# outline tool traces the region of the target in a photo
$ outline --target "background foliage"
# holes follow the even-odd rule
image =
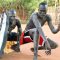
[[[48,6],[54,6],[56,3],[59,3],[60,4],[60,0],[0,0],[0,11],[2,11],[3,8],[5,8],[6,10],[9,10],[9,9],[16,9],[18,15],[22,20],[25,20],[28,19],[32,12],[34,12],[35,10],[38,9],[38,6],[40,2],[42,2],[42,1],[47,1],[48,4]],[[57,2],[56,1],[57,1]],[[55,2],[56,2],[56,3]],[[57,4],[58,5],[58,4]]]

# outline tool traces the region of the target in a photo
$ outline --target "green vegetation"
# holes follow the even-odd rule
[[[16,9],[18,16],[20,16],[21,19],[25,20],[29,18],[30,14],[33,12],[37,9],[40,2],[42,2],[42,1],[47,1],[48,4],[48,6],[54,6],[56,3],[59,3],[60,6],[60,0],[0,0],[0,7],[7,9],[8,11],[9,9]],[[0,9],[2,9],[0,8]],[[56,2],[57,1],[57,2]],[[57,4],[58,5],[58,4]]]

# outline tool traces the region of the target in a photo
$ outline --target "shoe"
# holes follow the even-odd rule
[[[43,47],[38,47],[38,50],[42,50],[46,49],[42,46]],[[34,52],[34,48],[31,48],[31,51]]]
[[[11,49],[14,50],[16,52],[20,52],[20,49],[17,44],[13,45],[12,44]]]

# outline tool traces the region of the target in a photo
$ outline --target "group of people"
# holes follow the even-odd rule
[[[40,35],[41,35],[44,41],[44,45],[42,46],[44,46],[46,50],[46,54],[51,54],[51,48],[49,43],[42,29],[42,27],[45,23],[46,22],[47,22],[49,27],[53,34],[54,33],[55,34],[60,31],[60,22],[58,25],[57,29],[55,29],[52,23],[52,19],[51,19],[50,15],[46,14],[47,13],[47,9],[48,7],[46,2],[43,2],[39,4],[39,7],[38,12],[33,12],[30,17],[30,19],[27,25],[26,26],[25,31],[24,29],[24,34],[27,34],[31,36],[34,43],[34,57],[35,55],[34,59],[37,59],[35,57],[37,56],[38,44],[38,40]],[[8,40],[12,41],[10,40],[14,39],[13,36],[15,36],[16,37],[17,35],[17,41],[16,39],[17,43],[14,47],[12,47],[15,51],[19,52],[20,50],[19,46],[20,48],[20,37],[22,33],[22,29],[21,24],[19,20],[20,19],[17,19],[15,15],[16,15],[16,11],[14,10],[10,10],[8,14],[9,16],[9,22],[8,35]],[[17,33],[11,33],[11,32],[17,25],[18,31]],[[11,37],[12,37],[12,38],[11,39]],[[4,48],[3,49],[4,51]]]

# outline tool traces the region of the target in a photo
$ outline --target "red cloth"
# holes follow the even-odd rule
[[[43,40],[42,36],[40,36],[39,45],[42,45],[43,44]]]
[[[24,32],[23,31],[20,37],[20,44],[21,46],[24,42],[23,41],[24,36]]]
[[[27,37],[28,38],[24,38],[24,32],[22,32],[20,39],[20,45],[23,45],[21,44],[28,42],[26,43],[33,42],[33,40],[32,39]],[[40,36],[39,45],[42,45],[43,43],[43,39],[41,35]]]

